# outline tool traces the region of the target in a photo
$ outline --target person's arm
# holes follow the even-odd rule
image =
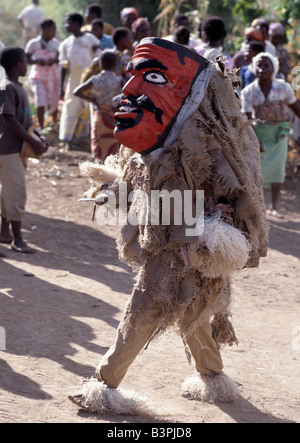
[[[300,118],[300,103],[297,99],[297,101],[291,104],[289,104],[290,109],[291,108],[298,118]]]
[[[22,28],[24,28],[23,16],[22,13],[20,13],[17,18],[18,21]]]
[[[92,48],[93,51],[95,55],[99,56],[100,54],[101,56],[101,51],[100,44],[96,45],[95,44]]]
[[[32,54],[28,53],[26,53],[26,57],[27,63],[31,65],[36,64],[41,66],[45,66],[47,64],[45,60],[41,59],[32,59]]]
[[[64,88],[65,82],[66,77],[70,67],[70,64],[68,60],[68,57],[64,42],[63,42],[59,45],[58,52],[58,59],[61,66],[61,82],[60,89],[61,87],[60,95],[60,99],[63,100],[64,98],[65,92]]]
[[[285,86],[285,90],[286,96],[285,101],[288,105],[290,109],[294,112],[297,117],[300,118],[300,103],[297,99],[295,92],[292,87],[288,82],[284,82],[283,85]]]
[[[252,121],[253,119],[253,114],[252,116],[253,110],[252,103],[247,93],[248,91],[248,86],[241,91],[241,107],[242,113],[246,115],[249,120]],[[261,142],[259,140],[260,152],[265,152],[265,150]]]
[[[15,116],[11,115],[3,114],[3,116],[7,129],[15,135],[18,138],[23,141],[29,143],[36,154],[40,155],[44,153],[48,150],[48,144],[44,138],[42,141],[37,140],[28,133]]]
[[[80,85],[76,88],[74,89],[73,94],[77,97],[87,101],[96,105],[97,105],[96,100],[95,98],[87,93],[85,92],[87,91],[91,88],[92,84],[92,80],[91,79]]]
[[[64,84],[68,69],[67,71],[67,69],[63,67],[61,70],[61,87],[60,98],[63,99],[64,97]]]
[[[51,59],[47,61],[47,65],[49,66],[53,66],[54,64],[58,64],[59,62],[59,55],[57,51],[56,56],[56,58],[55,59]]]
[[[32,55],[33,54],[29,53],[24,54],[26,55],[26,59],[27,63],[31,65],[32,64],[37,63],[35,62],[37,61],[32,59]]]
[[[93,40],[92,46],[91,48],[94,55],[94,57],[98,57],[100,58],[102,51],[100,45],[100,40],[98,40],[98,38],[92,34]]]

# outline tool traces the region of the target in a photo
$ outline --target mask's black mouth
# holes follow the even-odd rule
[[[125,129],[133,128],[135,126],[139,124],[143,117],[144,113],[142,109],[133,108],[125,106],[123,110],[122,111],[123,106],[120,110],[120,112],[115,113],[115,128],[117,131],[121,131]]]
[[[158,123],[163,124],[162,119],[163,111],[155,106],[151,100],[146,96],[144,95],[137,97],[130,95],[127,98],[124,94],[120,94],[120,95],[114,98],[113,108],[116,112],[115,117],[116,126],[118,127],[122,121],[126,127],[132,127],[141,121],[144,114],[144,109],[154,114],[156,119]]]

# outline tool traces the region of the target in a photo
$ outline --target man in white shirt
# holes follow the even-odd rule
[[[27,42],[31,39],[36,37],[39,33],[40,29],[40,25],[44,20],[44,15],[42,11],[39,6],[39,0],[32,0],[32,5],[26,7],[22,9],[20,13],[18,14],[17,18],[20,22],[22,27],[23,43],[24,47],[26,46]]]
[[[89,135],[90,129],[90,119],[89,106],[87,102],[73,95],[73,91],[81,82],[82,75],[86,68],[91,66],[94,58],[100,57],[101,51],[99,41],[97,37],[91,33],[81,31],[83,23],[83,16],[78,13],[72,13],[67,15],[65,25],[66,29],[71,35],[61,42],[59,48],[59,62],[62,68],[61,89],[61,98],[63,102],[60,121],[59,139],[67,144],[65,146],[71,148],[71,142],[77,146],[81,146],[90,149]]]

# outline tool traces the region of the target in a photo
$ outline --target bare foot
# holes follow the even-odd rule
[[[1,235],[0,238],[0,243],[5,244],[11,244],[13,240],[13,238],[14,237],[10,236]]]
[[[12,250],[20,253],[24,253],[31,254],[35,252],[35,250],[27,245],[22,239],[21,241],[15,242],[15,241],[11,244],[11,248]]]

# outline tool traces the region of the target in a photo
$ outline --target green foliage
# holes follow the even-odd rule
[[[285,1],[278,1],[279,5],[278,5],[281,10],[283,19],[283,22],[287,24],[291,22],[294,19],[299,20],[300,18],[300,0],[287,0]]]
[[[266,10],[263,9],[258,6],[258,2],[255,0],[238,0],[234,2],[230,1],[229,3],[231,3],[233,7],[233,9],[232,7],[233,15],[237,20],[237,18],[241,18],[245,26],[249,26],[254,19],[256,18],[265,16],[267,14]],[[227,4],[227,0],[225,0],[226,2]]]
[[[165,8],[170,7],[167,16],[168,31],[174,14],[178,11],[188,13],[195,31],[196,25],[208,15],[217,15],[222,17],[225,21],[229,37],[232,41],[227,43],[234,46],[239,43],[243,28],[251,23],[255,18],[265,16],[269,21],[273,20],[280,21],[296,29],[295,20],[300,20],[300,0],[192,0],[186,1],[182,0],[98,0],[103,10],[103,19],[116,27],[121,26],[120,17],[120,10],[127,6],[133,6],[138,9],[140,16],[147,16],[152,25],[153,35],[161,36],[157,23],[153,24],[153,19],[160,13],[159,7],[162,3]],[[0,0],[0,39],[7,45],[22,45],[21,28],[16,17],[23,7],[31,4],[31,0]],[[67,36],[64,28],[65,14],[72,12],[84,13],[87,6],[95,0],[40,0],[40,5],[46,17],[54,20],[57,25],[57,35],[60,41]]]
[[[32,4],[31,0],[27,1],[11,0],[8,1],[4,0],[0,0],[0,15],[1,19],[0,24],[0,38],[6,46],[9,45],[17,45],[22,46],[22,34],[21,27],[17,19],[18,13],[26,6]],[[64,17],[67,12],[73,11],[73,2],[70,0],[65,0],[61,1],[57,0],[53,0],[49,1],[41,0],[40,5],[44,12],[46,18],[52,18],[57,24],[57,30],[58,38],[63,39],[66,35],[64,28]]]
[[[16,14],[15,10],[19,12],[19,8],[18,4],[22,2],[11,2],[14,3],[12,7],[8,8],[5,1],[0,0],[0,15],[1,19],[0,26],[0,38],[6,46],[11,45],[16,45],[20,46],[22,44],[21,31],[20,25],[16,19]]]

